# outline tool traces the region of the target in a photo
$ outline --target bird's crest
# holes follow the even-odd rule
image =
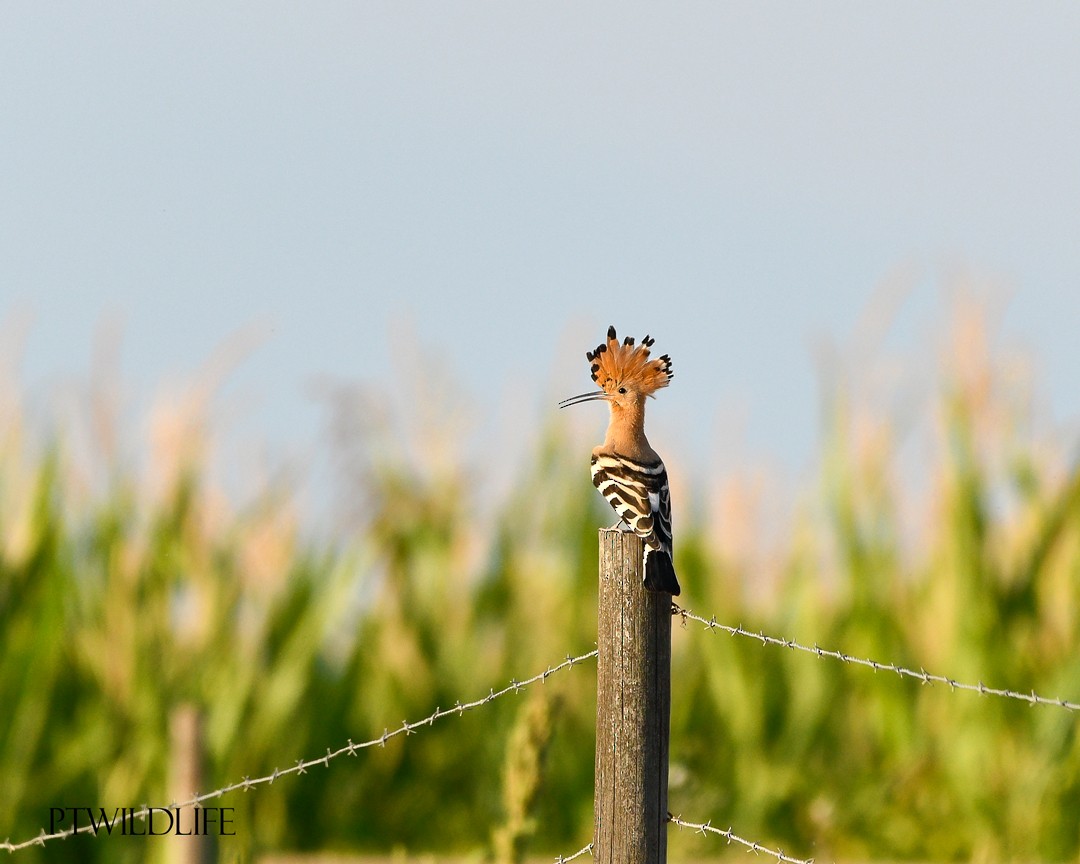
[[[617,338],[615,329],[612,325],[608,330],[607,340],[585,355],[590,362],[592,380],[609,393],[616,387],[631,385],[646,396],[668,385],[673,375],[670,357],[666,354],[656,359],[650,359],[650,349],[654,342],[648,335],[636,347],[634,337],[626,337],[621,344]]]

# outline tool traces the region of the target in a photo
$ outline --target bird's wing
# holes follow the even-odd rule
[[[671,531],[670,498],[666,470],[662,462],[642,463],[617,454],[600,454],[594,456],[592,462],[592,477],[594,484],[620,517],[652,548],[671,552]]]

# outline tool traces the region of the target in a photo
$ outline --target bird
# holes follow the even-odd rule
[[[673,566],[670,496],[666,467],[649,442],[644,431],[645,401],[661,388],[668,386],[673,376],[671,357],[666,354],[650,360],[650,351],[655,341],[647,335],[636,347],[634,338],[628,336],[620,344],[614,326],[609,326],[606,340],[595,349],[586,353],[592,379],[601,389],[566,399],[559,403],[560,408],[596,400],[608,402],[610,417],[604,442],[593,449],[591,459],[592,481],[621,519],[614,527],[624,525],[644,540],[644,586],[649,590],[677,596],[681,590]]]

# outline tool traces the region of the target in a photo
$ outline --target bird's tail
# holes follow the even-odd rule
[[[644,584],[645,588],[652,591],[663,592],[676,596],[680,594],[681,589],[675,573],[670,555],[665,550],[646,547],[644,555]]]

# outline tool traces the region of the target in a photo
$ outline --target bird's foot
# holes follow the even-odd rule
[[[631,533],[632,529],[624,519],[621,519],[606,530],[618,530],[622,533]]]

